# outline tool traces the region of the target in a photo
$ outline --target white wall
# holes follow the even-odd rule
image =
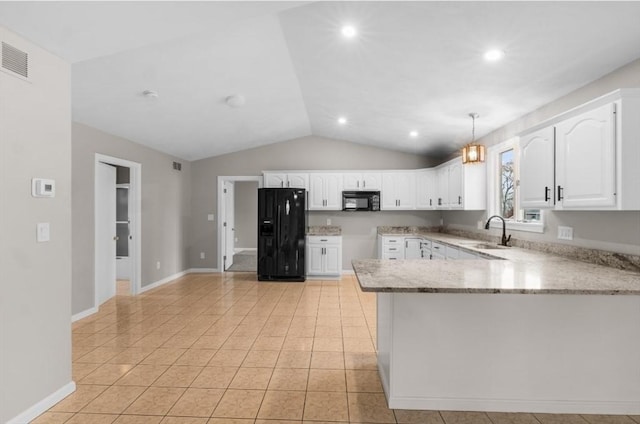
[[[186,250],[191,201],[190,194],[190,162],[179,159],[127,140],[75,122],[72,124],[73,202],[73,273],[72,296],[73,314],[77,314],[94,307],[94,178],[95,152],[142,164],[142,240],[141,266],[143,287],[187,269]],[[182,171],[173,170],[172,165],[173,160],[182,163]],[[161,269],[155,268],[158,261]]]
[[[593,212],[589,211],[545,211],[545,230],[544,234],[510,231],[514,238],[533,241],[556,243],[604,250],[620,253],[640,255],[640,211]],[[490,145],[499,143],[514,137],[518,133],[543,121],[595,98],[620,88],[640,88],[640,59],[625,66],[526,115],[521,118],[498,129],[479,140],[481,144]],[[443,213],[445,223],[451,228],[480,232],[486,231],[477,229],[477,221],[487,219],[487,213],[452,211]],[[574,241],[557,240],[557,229],[560,225],[574,227]],[[493,234],[498,234],[500,230],[491,230]]]
[[[70,66],[60,59],[0,27],[0,39],[29,54],[29,83],[0,70],[0,348],[0,422],[5,423],[33,407],[37,403],[54,394],[73,388],[71,369],[71,125],[70,98]],[[32,177],[56,179],[56,198],[33,198],[30,194]],[[36,243],[36,224],[40,222],[50,222],[51,242]],[[21,423],[29,420],[22,415]]]

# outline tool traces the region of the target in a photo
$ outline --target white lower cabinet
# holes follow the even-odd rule
[[[340,276],[342,267],[342,236],[307,236],[306,241],[306,272],[307,276]]]

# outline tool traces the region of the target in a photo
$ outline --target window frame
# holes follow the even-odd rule
[[[519,164],[519,139],[515,137],[498,144],[487,147],[486,162],[487,160],[487,182],[488,188],[487,193],[488,211],[488,216],[501,215],[500,203],[501,191],[500,171],[501,167],[501,153],[511,149],[514,151],[515,176],[516,182],[514,196],[514,202],[515,216],[517,217],[523,209],[520,205],[519,186],[520,173]],[[540,209],[540,221],[536,222],[526,222],[510,219],[506,219],[506,228],[510,230],[539,233],[544,233],[544,209]],[[490,228],[495,228],[502,229],[502,223],[497,220],[492,220],[490,224]]]

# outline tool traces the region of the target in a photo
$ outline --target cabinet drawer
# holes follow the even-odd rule
[[[382,242],[383,240],[383,244],[388,245],[403,245],[404,241],[404,237],[383,237]]]
[[[404,247],[401,245],[384,245],[383,248],[383,252],[386,253],[399,253],[404,251]]]
[[[404,259],[403,255],[399,253],[391,252],[383,252],[382,259],[389,260],[397,260]]]
[[[318,244],[322,245],[331,244],[340,244],[341,242],[341,236],[307,236],[307,243],[312,244]]]
[[[444,257],[446,254],[446,245],[435,242],[432,242],[431,248],[432,252],[434,255],[436,254]]]

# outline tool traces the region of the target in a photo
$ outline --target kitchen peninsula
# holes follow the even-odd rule
[[[435,232],[427,237],[474,252],[487,259],[459,260],[355,260],[353,266],[362,291],[377,292],[377,350],[379,371],[390,408],[522,412],[640,414],[640,274],[572,260],[548,254],[515,248],[488,249],[476,240],[466,240]]]

